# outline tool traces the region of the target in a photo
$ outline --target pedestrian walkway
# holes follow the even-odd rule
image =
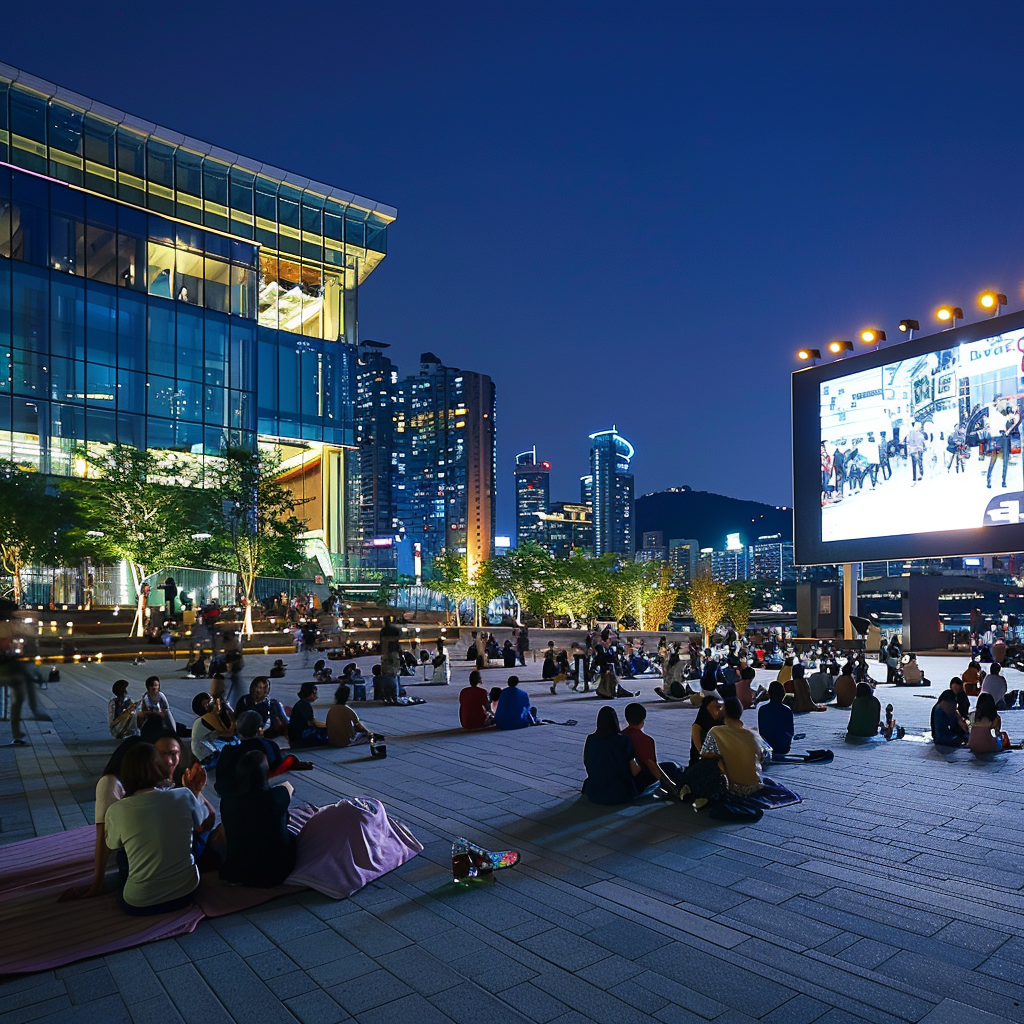
[[[458,728],[457,696],[469,666],[455,662],[452,686],[415,689],[429,703],[414,708],[355,704],[366,725],[388,737],[388,759],[371,761],[365,748],[313,753],[317,771],[292,775],[297,797],[317,803],[359,793],[379,797],[424,843],[424,854],[345,901],[304,892],[231,917],[203,921],[191,935],[0,983],[0,1022],[227,1024],[232,1021],[386,1024],[637,1023],[846,1024],[856,1021],[967,1024],[1024,1019],[1024,752],[993,762],[948,759],[923,741],[931,700],[962,660],[926,657],[921,666],[938,684],[929,691],[881,687],[909,734],[903,742],[845,747],[846,711],[799,716],[804,746],[836,749],[830,766],[778,766],[771,774],[803,796],[803,804],[768,812],[757,825],[716,823],[686,806],[652,801],[620,809],[593,806],[580,797],[583,743],[603,702],[579,693],[551,696],[536,663],[520,672],[543,717],[579,725],[468,734]],[[62,666],[62,679],[40,695],[54,723],[28,723],[31,747],[0,750],[0,844],[91,823],[93,785],[111,749],[105,714],[112,680],[124,676],[141,695],[143,678],[155,671],[181,722],[200,683],[183,678],[183,664]],[[520,865],[473,889],[451,884],[450,843],[456,837],[523,852]],[[638,679],[660,756],[685,761],[694,711],[654,697],[655,678]],[[288,679],[274,681],[274,695],[289,703],[308,672],[299,656],[288,656]],[[1024,710],[1004,714],[1004,726],[1015,740],[1024,737]],[[265,671],[274,658],[247,657],[246,677]],[[486,670],[485,686],[501,685],[507,672]],[[1024,684],[1018,673],[1009,673],[1010,689]],[[321,687],[321,712],[332,688]]]

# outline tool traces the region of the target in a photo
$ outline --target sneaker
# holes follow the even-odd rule
[[[672,699],[668,695],[663,688],[659,686],[654,688],[654,693],[664,700],[668,701]]]
[[[10,744],[12,746],[27,746],[27,741],[23,738],[18,737],[12,740]]]
[[[555,685],[551,685],[550,690],[551,694],[556,694],[556,689]]]
[[[900,726],[897,726],[896,734],[898,739],[904,738],[906,733],[904,727]]]

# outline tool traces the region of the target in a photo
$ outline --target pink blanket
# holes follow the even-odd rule
[[[308,886],[336,899],[347,896],[415,856],[423,847],[401,823],[390,820],[378,800],[353,799],[318,809],[305,823],[299,835],[297,865],[287,884],[269,890],[223,885],[215,874],[203,875],[193,906],[177,913],[148,917],[130,917],[119,910],[115,893],[61,903],[56,900],[67,888],[91,882],[96,828],[91,825],[0,847],[0,976],[46,970],[87,958],[191,932],[204,916],[216,917],[244,910]]]

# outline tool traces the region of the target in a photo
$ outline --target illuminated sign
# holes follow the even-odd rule
[[[743,546],[741,542],[739,533],[729,533],[726,538],[726,550],[733,551],[738,550],[742,550]]]
[[[388,536],[386,537],[374,537],[372,540],[372,546],[376,548],[383,548],[392,547],[394,544],[394,536]]]

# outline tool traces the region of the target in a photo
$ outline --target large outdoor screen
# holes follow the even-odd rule
[[[1014,314],[795,373],[793,378],[795,527],[796,559],[802,564],[1016,551],[1024,548],[1024,461],[1021,442],[1024,411],[1024,314]]]

